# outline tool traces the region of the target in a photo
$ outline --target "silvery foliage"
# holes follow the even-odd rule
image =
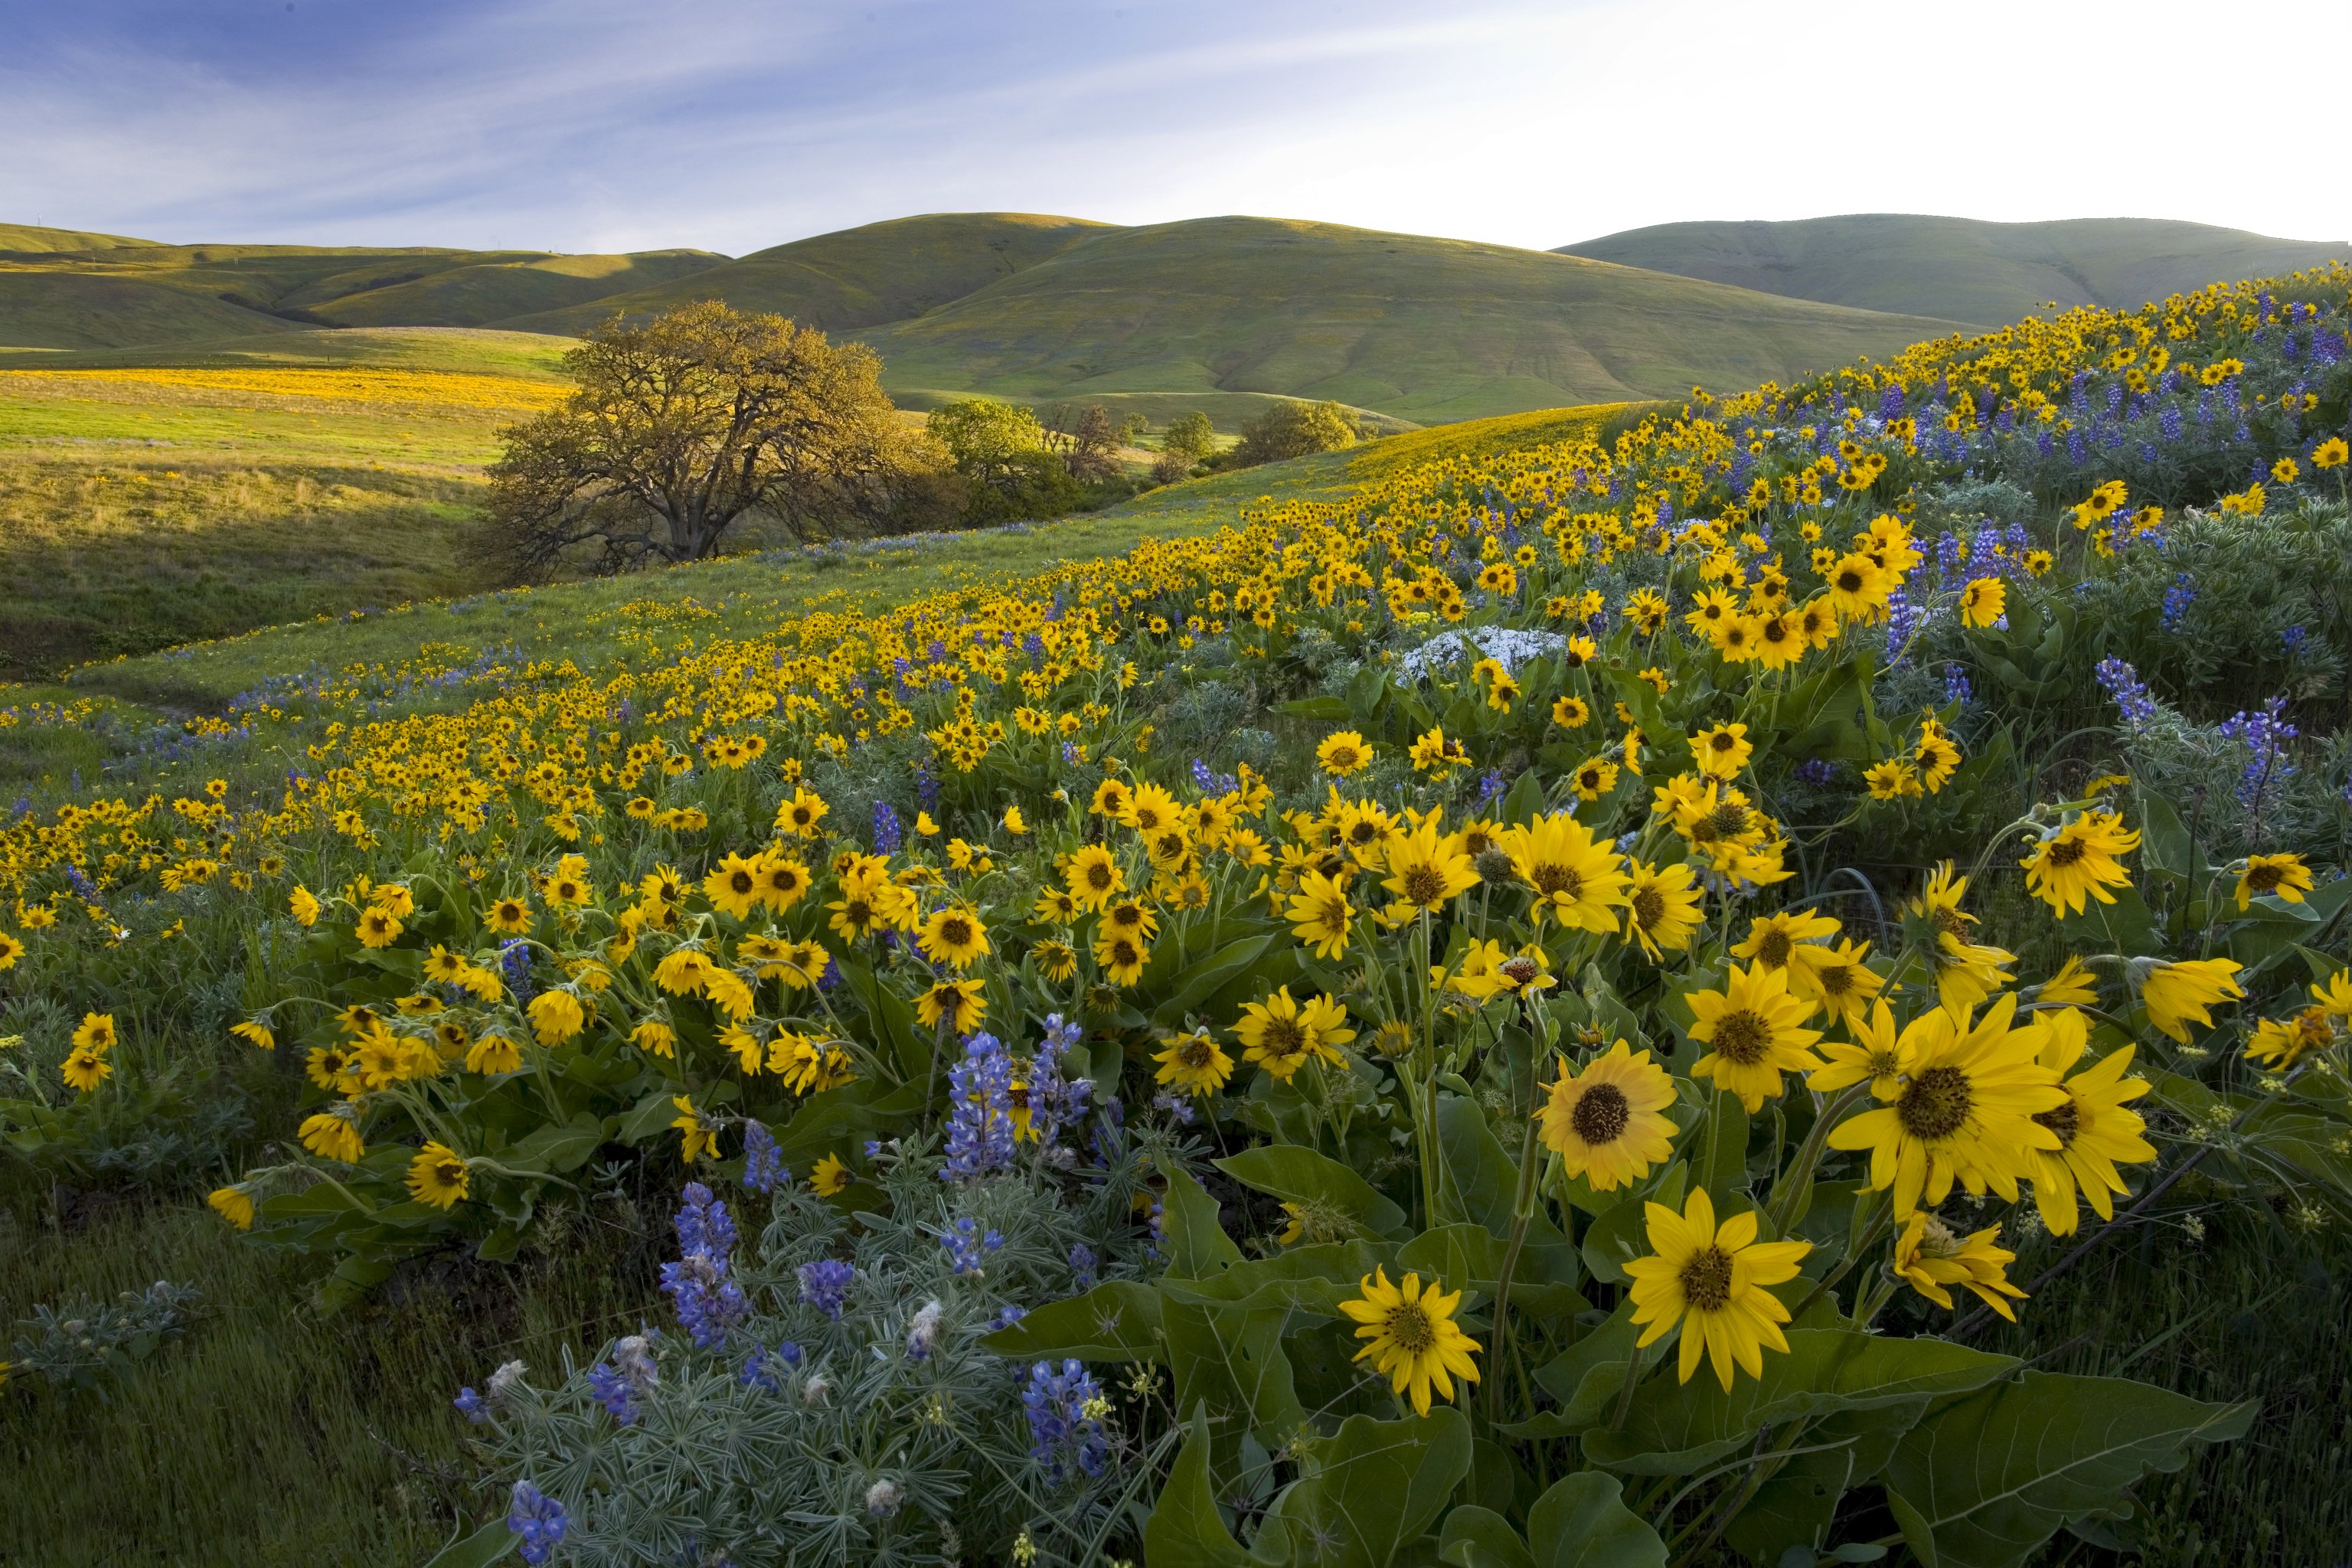
[[[1565,636],[1534,629],[1500,626],[1486,626],[1462,630],[1450,629],[1437,634],[1400,660],[1400,669],[1408,679],[1418,679],[1456,662],[1491,657],[1510,671],[1530,660],[1558,653],[1567,645]]]
[[[1085,1165],[1031,1155],[1014,1170],[967,1183],[946,1183],[932,1148],[882,1146],[874,1176],[888,1201],[853,1217],[794,1184],[764,1199],[736,1186],[719,1195],[751,1226],[762,1202],[769,1213],[754,1244],[736,1247],[728,1267],[748,1306],[709,1350],[675,1327],[647,1328],[615,1341],[586,1369],[567,1355],[564,1380],[551,1389],[514,1378],[476,1408],[477,1431],[500,1472],[558,1501],[565,1520],[551,1562],[608,1568],[647,1563],[801,1568],[852,1563],[881,1568],[1009,1562],[1024,1531],[1040,1565],[1098,1563],[1148,1496],[1157,1468],[1138,1440],[1141,1420],[1118,1410],[1100,1413],[1108,1459],[1091,1476],[1045,1454],[1024,1401],[1033,1368],[990,1353],[980,1342],[1014,1313],[1078,1293],[1097,1279],[1139,1279],[1151,1264],[1147,1163],[1181,1158],[1148,1130],[1101,1118]],[[844,1263],[855,1269],[844,1296],[813,1303],[803,1284],[804,1266]],[[964,1220],[971,1234],[1000,1237],[972,1271]]]

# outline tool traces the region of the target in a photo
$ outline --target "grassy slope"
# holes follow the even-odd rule
[[[1696,222],[1644,227],[1559,248],[1566,253],[1802,299],[1983,323],[2011,322],[2053,300],[2065,307],[2092,302],[2124,310],[2225,278],[2282,274],[2352,252],[2352,246],[2279,239],[2190,223],[2135,219],[2088,219],[2015,225],[1928,216],[1868,214],[1786,222]]]
[[[144,342],[174,342],[262,334],[292,327],[262,312],[134,276],[105,276],[10,267],[0,269],[0,342],[10,347],[71,350],[100,349]]]
[[[517,317],[500,325],[576,335],[614,311],[649,314],[690,301],[719,297],[740,310],[775,311],[837,333],[916,316],[1035,264],[1109,227],[1087,220],[1040,215],[982,213],[927,215],[873,224],[771,247],[684,279],[611,297],[591,305]]]
[[[610,296],[688,278],[726,262],[722,256],[697,250],[668,250],[623,255],[565,255],[457,267],[413,281],[336,297],[310,307],[318,314],[349,326],[425,326],[477,328],[509,317],[591,303]]]
[[[920,318],[860,333],[883,353],[893,388],[982,392],[1041,403],[1119,393],[1273,393],[1334,399],[1424,423],[1581,403],[1672,395],[1696,382],[1736,385],[1878,353],[1948,330],[1950,323],[1841,310],[1513,247],[1261,218],[1228,217],[1111,231]]]
[[[543,334],[464,328],[403,327],[362,329],[293,329],[250,337],[216,339],[177,346],[144,347],[46,355],[16,362],[16,368],[43,369],[141,367],[195,367],[200,368],[348,366],[492,374],[552,382],[563,379],[560,361],[572,342]],[[0,355],[0,369],[11,368],[11,362]]]
[[[0,253],[41,254],[100,250],[122,247],[152,247],[159,242],[89,231],[77,231],[34,226],[0,224]]]

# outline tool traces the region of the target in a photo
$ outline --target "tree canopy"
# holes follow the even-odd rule
[[[718,301],[700,301],[635,324],[616,318],[598,328],[563,361],[578,388],[562,405],[506,432],[507,450],[489,473],[488,552],[521,576],[544,575],[564,562],[580,561],[604,574],[710,556],[729,528],[750,513],[773,520],[802,539],[917,524],[950,503],[939,484],[945,458],[927,437],[901,425],[878,381],[880,359],[864,345],[830,343],[823,332],[772,314],[742,314]]]
[[[1243,427],[1241,442],[1234,456],[1241,466],[1251,466],[1352,446],[1357,439],[1357,429],[1343,405],[1334,402],[1307,403],[1286,400],[1276,403]]]

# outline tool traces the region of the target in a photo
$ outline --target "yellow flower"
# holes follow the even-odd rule
[[[2244,1057],[2272,1073],[2284,1073],[2314,1050],[2325,1048],[2334,1042],[2336,1032],[2330,1015],[2324,1007],[2306,1007],[2287,1020],[2259,1019],[2244,1050]]]
[[[289,910],[299,924],[307,928],[315,924],[323,910],[320,900],[305,888],[298,885],[289,896]]]
[[[814,838],[818,833],[818,825],[830,808],[820,795],[803,787],[796,787],[793,796],[779,805],[772,826],[777,833],[805,838]]]
[[[2035,993],[2037,1001],[2046,1004],[2061,1004],[2071,1006],[2088,1005],[2095,1001],[2097,991],[2096,977],[2074,955],[2068,955],[2057,973],[2041,985]]]
[[[2210,1005],[2227,1000],[2242,999],[2243,991],[2234,977],[2241,966],[2226,958],[2177,963],[2161,963],[2147,972],[2141,984],[2141,999],[2151,1025],[2178,1042],[2188,1043],[2189,1022],[2210,1026]]]
[[[2118,814],[2093,809],[2073,818],[2053,834],[2043,837],[2020,864],[2026,869],[2029,889],[2061,915],[2083,913],[2089,896],[2109,905],[2116,901],[2107,888],[2130,885],[2130,875],[2116,858],[2137,847],[2139,832],[2123,828]]]
[[[1825,1041],[1818,1048],[1829,1064],[1808,1074],[1808,1087],[1818,1092],[1833,1093],[1867,1080],[1874,1097],[1883,1101],[1896,1099],[1916,1059],[1916,1032],[1918,1025],[1898,1033],[1887,1003],[1881,999],[1866,1019],[1858,1010],[1844,1019],[1851,1041]]]
[[[1810,1070],[1822,1065],[1810,1047],[1821,1038],[1820,1032],[1800,1027],[1811,1009],[1790,994],[1787,972],[1757,965],[1731,967],[1726,991],[1703,990],[1687,994],[1685,998],[1695,1015],[1690,1038],[1711,1047],[1692,1068],[1693,1076],[1708,1078],[1717,1089],[1737,1094],[1751,1114],[1760,1109],[1765,1099],[1781,1095],[1783,1072]]]
[[[1701,921],[1704,894],[1689,864],[1678,862],[1660,868],[1636,861],[1629,862],[1625,936],[1638,943],[1648,957],[1656,962],[1664,952],[1686,950]]]
[[[1323,770],[1338,777],[1349,776],[1369,766],[1372,759],[1372,750],[1360,732],[1344,731],[1328,735],[1319,743],[1317,752],[1318,763]]]
[[[1258,1065],[1279,1080],[1287,1082],[1308,1058],[1316,1058],[1336,1065],[1345,1060],[1334,1047],[1354,1038],[1354,1032],[1337,1027],[1345,1021],[1345,1009],[1318,996],[1302,1007],[1286,986],[1261,1003],[1244,1003],[1233,1032],[1244,1047],[1244,1059]]]
[[[2315,468],[2325,470],[2343,466],[2352,455],[2352,448],[2343,437],[2337,437],[2324,441],[2313,451],[2312,459]]]
[[[406,1178],[406,1186],[416,1202],[446,1210],[468,1195],[470,1172],[466,1159],[437,1142],[427,1142],[412,1160]]]
[[[919,1021],[926,1029],[935,1029],[944,1017],[950,1031],[958,1035],[970,1035],[984,1018],[987,1009],[982,980],[940,981],[916,997],[916,1011]]]
[[[1960,596],[1960,608],[1963,624],[1974,627],[1990,627],[2003,617],[2006,607],[2006,584],[2000,577],[1979,577],[1967,584]]]
[[[2078,1226],[2077,1188],[2104,1220],[2113,1218],[2111,1194],[2129,1191],[2116,1167],[2118,1163],[2143,1163],[2156,1159],[2158,1151],[2142,1137],[2146,1121],[2125,1103],[2149,1092],[2149,1083],[2126,1076],[2137,1048],[2127,1044],[2071,1078],[2064,1077],[2088,1050],[2088,1021],[2083,1013],[2067,1007],[2041,1015],[2034,1026],[2041,1034],[2040,1063],[2060,1078],[2066,1101],[2032,1119],[2058,1136],[2059,1149],[2035,1151],[2032,1175],[2037,1206],[2053,1235],[2072,1235]]]
[[[1103,845],[1087,845],[1067,858],[1061,867],[1073,898],[1086,908],[1098,912],[1126,887],[1124,873],[1111,851]]]
[[[992,950],[984,924],[975,911],[962,905],[947,905],[935,911],[924,924],[917,942],[924,956],[936,963],[949,963],[961,971]]]
[[[13,967],[26,950],[23,942],[10,933],[0,931],[0,972],[4,972]]]
[[[1471,1384],[1480,1381],[1479,1370],[1471,1357],[1482,1349],[1454,1321],[1462,1293],[1444,1294],[1434,1279],[1425,1293],[1417,1272],[1406,1272],[1401,1285],[1390,1283],[1383,1268],[1360,1280],[1360,1299],[1340,1302],[1341,1310],[1359,1325],[1354,1334],[1369,1342],[1356,1353],[1355,1361],[1371,1360],[1375,1373],[1389,1377],[1393,1393],[1409,1398],[1419,1416],[1427,1416],[1433,1394],[1452,1401],[1454,1377]]]
[[[1150,949],[1142,938],[1114,929],[1108,929],[1098,937],[1092,953],[1104,976],[1115,985],[1123,987],[1136,984],[1150,960]]]
[[[2004,1270],[2017,1255],[1998,1246],[1998,1225],[1961,1238],[1935,1215],[1922,1211],[1912,1214],[1898,1238],[1893,1268],[1896,1275],[1908,1282],[1916,1292],[1949,1310],[1955,1306],[1947,1286],[1958,1284],[1970,1290],[2002,1317],[2016,1321],[2009,1300],[2024,1300],[2025,1292],[2008,1282]]]
[[[702,888],[713,907],[737,920],[743,919],[762,898],[761,864],[759,858],[730,853],[703,879]]]
[[[112,1074],[112,1067],[100,1053],[78,1046],[68,1054],[60,1065],[60,1072],[64,1082],[79,1092],[91,1093]]]
[[[347,1103],[311,1115],[301,1123],[298,1134],[303,1146],[313,1154],[348,1163],[356,1163],[364,1153],[364,1145],[351,1118],[357,1111]]]
[[[1470,858],[1453,845],[1451,838],[1439,833],[1439,815],[1433,811],[1415,829],[1391,841],[1385,851],[1385,867],[1391,874],[1381,885],[1397,896],[1397,903],[1409,910],[1436,912],[1459,893],[1477,885],[1478,879]]]
[[[1732,1387],[1734,1364],[1760,1378],[1765,1347],[1785,1352],[1790,1349],[1779,1325],[1789,1321],[1789,1310],[1767,1288],[1794,1279],[1811,1245],[1801,1241],[1759,1242],[1758,1216],[1752,1212],[1734,1215],[1717,1226],[1710,1194],[1702,1187],[1689,1193],[1681,1214],[1654,1202],[1645,1205],[1646,1231],[1654,1255],[1626,1264],[1635,1323],[1646,1325],[1638,1345],[1646,1348],[1681,1323],[1678,1380],[1687,1383],[1704,1357],[1709,1360],[1726,1393]]]
[[[2033,1151],[2059,1149],[2060,1138],[2034,1118],[2066,1102],[2056,1075],[2039,1062],[2040,1028],[2011,1028],[2017,1004],[2012,995],[2002,997],[1971,1026],[1966,1015],[1940,1006],[1922,1016],[1903,1032],[1914,1054],[1909,1072],[1890,1104],[1864,1111],[1832,1129],[1827,1141],[1833,1149],[1872,1152],[1870,1187],[1893,1190],[1895,1214],[1906,1216],[1921,1205],[1941,1205],[1956,1179],[1976,1194],[1990,1187],[2014,1202],[2019,1177],[2032,1173]]]
[[[1221,1091],[1234,1069],[1231,1057],[1204,1031],[1197,1031],[1168,1037],[1166,1047],[1153,1057],[1158,1065],[1157,1082],[1202,1098]]]
[[[2249,910],[2252,897],[2274,896],[2292,903],[2305,902],[2305,894],[2314,887],[2314,877],[2298,854],[2285,853],[2272,855],[2258,854],[2248,857],[2235,889],[2237,907],[2242,913]]]
[[[532,916],[527,904],[521,899],[508,897],[495,901],[485,913],[485,922],[494,930],[505,934],[517,935],[528,933],[532,924]]]
[[[526,1010],[538,1043],[544,1047],[553,1047],[578,1035],[584,1026],[586,1015],[578,998],[567,990],[558,988],[543,992],[532,998]]]
[[[1538,818],[1530,826],[1511,826],[1499,837],[1498,845],[1509,857],[1516,875],[1535,890],[1534,914],[1538,921],[1549,915],[1570,930],[1613,932],[1618,925],[1616,911],[1629,902],[1623,858],[1598,845],[1587,826],[1567,814],[1550,814]]]
[[[1748,727],[1744,722],[1719,723],[1688,738],[1695,766],[1702,775],[1727,782],[1736,779],[1753,754],[1754,746],[1747,738]]]
[[[494,1032],[485,1034],[472,1041],[467,1050],[466,1068],[468,1072],[485,1076],[520,1070],[522,1060],[520,1044],[509,1037]]]
[[[855,1178],[848,1167],[835,1154],[828,1152],[817,1160],[812,1168],[810,1179],[812,1187],[820,1197],[835,1196],[853,1184]]]
[[[1569,1176],[1584,1176],[1595,1191],[1610,1191],[1631,1184],[1670,1156],[1676,1126],[1664,1112],[1677,1098],[1672,1076],[1653,1062],[1649,1052],[1632,1053],[1627,1042],[1620,1038],[1608,1053],[1589,1062],[1579,1074],[1561,1057],[1559,1075],[1536,1115],[1543,1145],[1561,1157],[1561,1168]]]
[[[373,950],[386,948],[400,936],[404,929],[402,921],[385,910],[372,906],[362,912],[355,934],[363,947]]]
[[[215,1189],[207,1195],[207,1205],[238,1230],[250,1230],[255,1215],[255,1205],[244,1186],[238,1185]]]
[[[87,1011],[82,1020],[72,1034],[71,1044],[74,1048],[100,1056],[110,1050],[118,1042],[118,1033],[112,1015]]]
[[[673,1108],[679,1112],[669,1125],[682,1132],[682,1161],[690,1167],[705,1153],[717,1153],[718,1128],[707,1124],[688,1096],[673,1096]]]
[[[1580,697],[1564,695],[1556,699],[1551,712],[1552,722],[1564,728],[1572,729],[1580,728],[1590,721],[1591,715],[1590,705]]]
[[[1349,900],[1346,884],[1310,868],[1301,876],[1298,892],[1290,900],[1286,911],[1294,934],[1314,949],[1318,958],[1333,958],[1344,953],[1348,946],[1355,908]]]
[[[1040,973],[1048,980],[1057,984],[1066,982],[1074,976],[1076,971],[1077,956],[1076,950],[1067,943],[1060,941],[1049,940],[1035,943],[1032,950],[1037,961]]]
[[[1028,828],[1018,804],[1007,805],[1001,820],[1001,825],[1008,835],[1017,837],[1027,835]]]
[[[1803,963],[1790,966],[1791,990],[1830,1018],[1843,1020],[1850,1028],[1885,984],[1885,978],[1867,966],[1869,944],[1841,939],[1834,950],[1825,944]]]

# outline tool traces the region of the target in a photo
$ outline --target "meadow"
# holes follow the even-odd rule
[[[47,1561],[441,1561],[1305,1563],[2326,1563],[2340,1535],[2344,1289],[2351,821],[2347,274],[2339,268],[1955,335],[1791,384],[1428,431],[1159,491],[1095,518],[990,533],[765,552],[642,579],[481,595],[116,660],[5,710],[26,785],[0,836],[0,1121],[21,1333],[3,1402],[16,1473],[0,1529]]]

